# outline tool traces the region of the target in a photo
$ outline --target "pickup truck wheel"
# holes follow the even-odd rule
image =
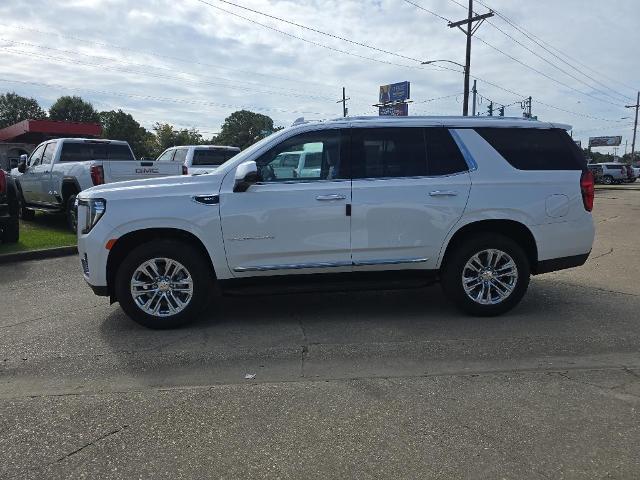
[[[528,259],[521,247],[511,239],[499,234],[481,234],[460,244],[449,254],[442,272],[442,286],[447,296],[464,312],[477,316],[495,316],[509,311],[518,304],[527,290],[530,278],[530,267]]]
[[[72,232],[77,233],[77,208],[75,205],[76,195],[71,195],[68,199],[65,207],[65,211],[67,222],[68,227]]]
[[[17,243],[19,240],[19,220],[17,216],[11,217],[10,221],[5,226],[2,232],[2,243]]]
[[[115,288],[116,297],[126,314],[139,324],[155,329],[163,329],[180,327],[194,320],[206,305],[212,288],[212,277],[208,267],[209,262],[189,244],[172,240],[160,240],[143,244],[130,252],[117,270]]]

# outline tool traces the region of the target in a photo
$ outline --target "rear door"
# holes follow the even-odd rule
[[[464,211],[470,190],[470,180],[467,164],[448,130],[444,128],[390,127],[386,128],[359,128],[353,130],[352,141],[353,182],[352,187],[352,257],[355,270],[374,270],[415,268],[428,269],[435,268],[439,252],[445,237]]]
[[[165,176],[180,175],[182,171],[181,165],[174,162],[166,162],[140,161],[135,159],[131,150],[127,144],[121,144],[111,143],[106,145],[106,151],[107,157],[104,163],[105,177],[105,182],[108,183],[138,179]]]

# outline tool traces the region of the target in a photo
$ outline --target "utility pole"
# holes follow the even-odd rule
[[[636,137],[638,122],[638,113],[640,106],[640,90],[637,95],[637,100],[635,105],[627,105],[626,108],[635,108],[635,114],[634,131],[632,139],[631,155],[632,163],[635,158],[635,151]]]
[[[499,116],[504,117],[505,115],[505,106],[501,106],[499,109]]]
[[[477,93],[477,80],[474,79],[474,82],[472,92],[473,97],[472,98],[473,101],[472,106],[472,115],[476,117],[476,113]]]
[[[346,105],[346,102],[351,99],[346,97],[346,90],[344,86],[342,89],[342,99],[337,101],[336,103],[342,103],[343,105],[343,117],[347,117],[348,113],[348,109]]]
[[[493,116],[494,107],[493,106],[493,101],[490,101],[488,108],[488,116]]]
[[[524,115],[523,113],[524,118],[532,118],[532,97],[530,96],[524,100],[524,105],[523,109],[525,110]]]
[[[494,15],[493,11],[482,15],[478,15],[474,17],[473,6],[473,0],[468,0],[468,14],[466,19],[454,22],[451,22],[447,25],[451,28],[458,27],[466,36],[466,49],[464,75],[464,89],[463,112],[463,116],[468,116],[469,106],[469,85],[471,61],[471,48],[472,44],[471,39],[473,35],[485,19],[493,16]],[[462,25],[466,25],[466,28],[462,28]],[[475,25],[474,27],[474,22],[479,22]]]

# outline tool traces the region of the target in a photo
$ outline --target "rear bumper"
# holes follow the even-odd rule
[[[586,262],[591,252],[584,254],[539,261],[532,273],[535,275],[581,266]]]

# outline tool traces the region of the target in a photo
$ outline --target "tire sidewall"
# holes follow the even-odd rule
[[[502,314],[514,308],[520,301],[526,292],[530,278],[530,266],[529,261],[523,249],[514,240],[499,234],[480,234],[475,237],[458,244],[447,259],[442,276],[442,285],[448,297],[462,310],[475,316],[493,316]],[[516,264],[518,271],[518,278],[516,286],[510,296],[501,303],[494,305],[484,305],[476,303],[467,296],[462,283],[462,272],[465,265],[472,256],[483,250],[492,248],[500,250],[510,255]]]
[[[65,212],[68,228],[75,233],[77,233],[77,209],[75,205],[76,194],[72,194],[67,200],[65,207]]]
[[[127,315],[138,323],[149,328],[158,329],[176,328],[187,324],[194,320],[206,305],[212,289],[212,275],[208,267],[209,263],[200,252],[187,243],[170,240],[158,240],[141,245],[131,251],[123,261],[116,274],[114,291],[116,298]],[[147,260],[163,257],[179,261],[189,272],[193,281],[193,296],[189,305],[183,310],[175,315],[164,317],[157,317],[146,313],[137,306],[130,293],[130,282],[133,274],[138,267]]]
[[[607,185],[611,185],[613,182],[613,178],[609,175],[605,175],[602,180],[603,184]]]

